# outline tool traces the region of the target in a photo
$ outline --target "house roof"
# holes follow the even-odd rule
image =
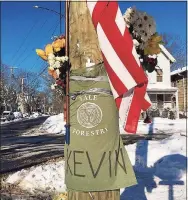
[[[171,62],[176,62],[176,60],[169,52],[162,44],[159,44],[159,46],[162,51],[167,57]]]
[[[175,70],[170,73],[171,76],[177,74],[184,72],[188,70],[188,67],[186,66],[182,68],[179,68]]]
[[[151,84],[152,83],[148,84],[147,89],[148,92],[173,92],[177,91],[177,88],[175,87],[168,86],[162,83],[157,83]]]

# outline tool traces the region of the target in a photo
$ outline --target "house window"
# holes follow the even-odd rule
[[[170,103],[168,102],[172,102],[172,94],[165,94],[164,99],[165,97],[165,102]]]
[[[152,103],[153,103],[157,102],[157,98],[156,94],[149,94],[149,97]]]
[[[163,74],[162,69],[161,71],[156,73],[157,78],[157,82],[163,82]]]
[[[157,105],[159,109],[162,109],[163,108],[164,100],[164,94],[157,94]]]

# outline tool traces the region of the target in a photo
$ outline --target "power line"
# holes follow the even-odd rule
[[[30,69],[30,71],[33,71],[31,70],[37,66],[37,62],[40,58],[38,55],[36,58],[36,62],[35,63]],[[42,62],[41,63],[42,65]]]
[[[22,59],[23,54],[27,52],[28,52],[28,50],[30,46],[28,45],[26,45],[26,47],[20,54],[17,58],[15,62],[14,61],[14,65],[17,61],[18,63],[18,59],[19,61],[21,57]],[[39,28],[40,29],[42,29],[47,21],[49,20],[47,18],[41,25]],[[32,51],[29,51],[29,56],[31,53],[30,52]],[[27,58],[29,57],[28,55]],[[34,50],[33,48],[32,50]],[[21,48],[20,47],[20,49],[21,49]],[[24,59],[24,61],[25,61],[25,60]]]
[[[36,25],[37,20],[36,20],[33,25],[29,31],[26,35],[23,41],[16,52],[13,56],[11,60],[13,63],[13,61],[15,58],[17,54],[20,50],[24,44],[30,34]],[[14,63],[15,63],[15,62],[14,61]]]
[[[47,62],[46,65],[42,71],[38,74],[38,77],[40,77],[45,71],[48,67]],[[32,85],[35,83],[37,79],[36,78],[29,84]]]
[[[61,25],[62,21],[62,6],[61,8],[62,4],[61,6],[61,0],[60,1],[60,16],[59,14],[60,20],[60,36],[62,32],[62,23]]]
[[[19,66],[28,58],[30,57],[31,53],[29,52],[27,56],[26,54],[26,57],[17,65]],[[32,50],[34,50],[33,48]]]

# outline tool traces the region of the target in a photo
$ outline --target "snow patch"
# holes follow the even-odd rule
[[[176,120],[165,119],[159,118],[155,118],[153,124],[145,124],[140,121],[138,128],[138,133],[149,134],[152,129],[153,134],[163,132],[174,133],[171,137],[158,141],[150,141],[142,140],[134,144],[125,146],[137,177],[138,184],[128,188],[121,188],[121,200],[127,199],[136,200],[144,200],[175,199],[186,200],[186,165],[187,161],[186,150],[186,137],[182,135],[183,132],[186,136],[186,120],[182,119]],[[43,189],[46,192],[65,192],[66,188],[64,181],[65,165],[64,161],[55,162],[31,168],[27,170],[22,170],[11,175],[4,181],[11,184],[18,184],[21,188],[31,192],[35,192]],[[58,115],[49,117],[44,123],[42,127],[43,129],[51,133],[62,133],[64,130],[63,122],[64,118],[63,113]],[[173,198],[169,196],[173,194]]]
[[[51,116],[44,122],[40,128],[40,130],[44,131],[48,133],[57,134],[65,134],[65,128],[64,115],[65,114],[61,113],[60,114],[52,116]]]
[[[18,119],[23,118],[23,114],[20,112],[14,112],[15,119]]]
[[[16,184],[24,190],[26,190],[32,193],[36,192],[37,191],[44,191],[48,193],[53,192],[64,192],[66,191],[66,187],[64,183],[64,168],[65,162],[63,161],[59,161],[55,163],[50,163],[46,165],[36,166],[38,167],[33,167],[27,170],[22,170],[11,175],[7,178],[6,182],[10,184]]]
[[[180,133],[185,134],[186,132],[186,119],[179,119],[173,120],[165,118],[160,118],[154,118],[152,123],[153,124],[146,124],[142,121],[139,121],[138,123],[137,134],[148,134],[148,131],[151,127],[151,125],[152,125],[152,128],[153,133],[158,133],[156,134],[163,133],[167,133],[171,134],[176,133]],[[122,127],[122,124],[119,120],[120,134],[126,134]]]

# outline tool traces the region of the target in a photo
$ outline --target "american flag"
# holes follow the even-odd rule
[[[111,88],[117,107],[119,110],[119,116],[122,123],[124,129],[126,133],[136,133],[141,110],[145,111],[149,108],[151,104],[148,96],[146,92],[148,80],[140,63],[138,55],[134,46],[133,41],[125,22],[117,2],[87,1],[87,5],[89,9],[92,19],[95,28],[97,33],[100,46],[103,57],[104,63],[108,76]]]

